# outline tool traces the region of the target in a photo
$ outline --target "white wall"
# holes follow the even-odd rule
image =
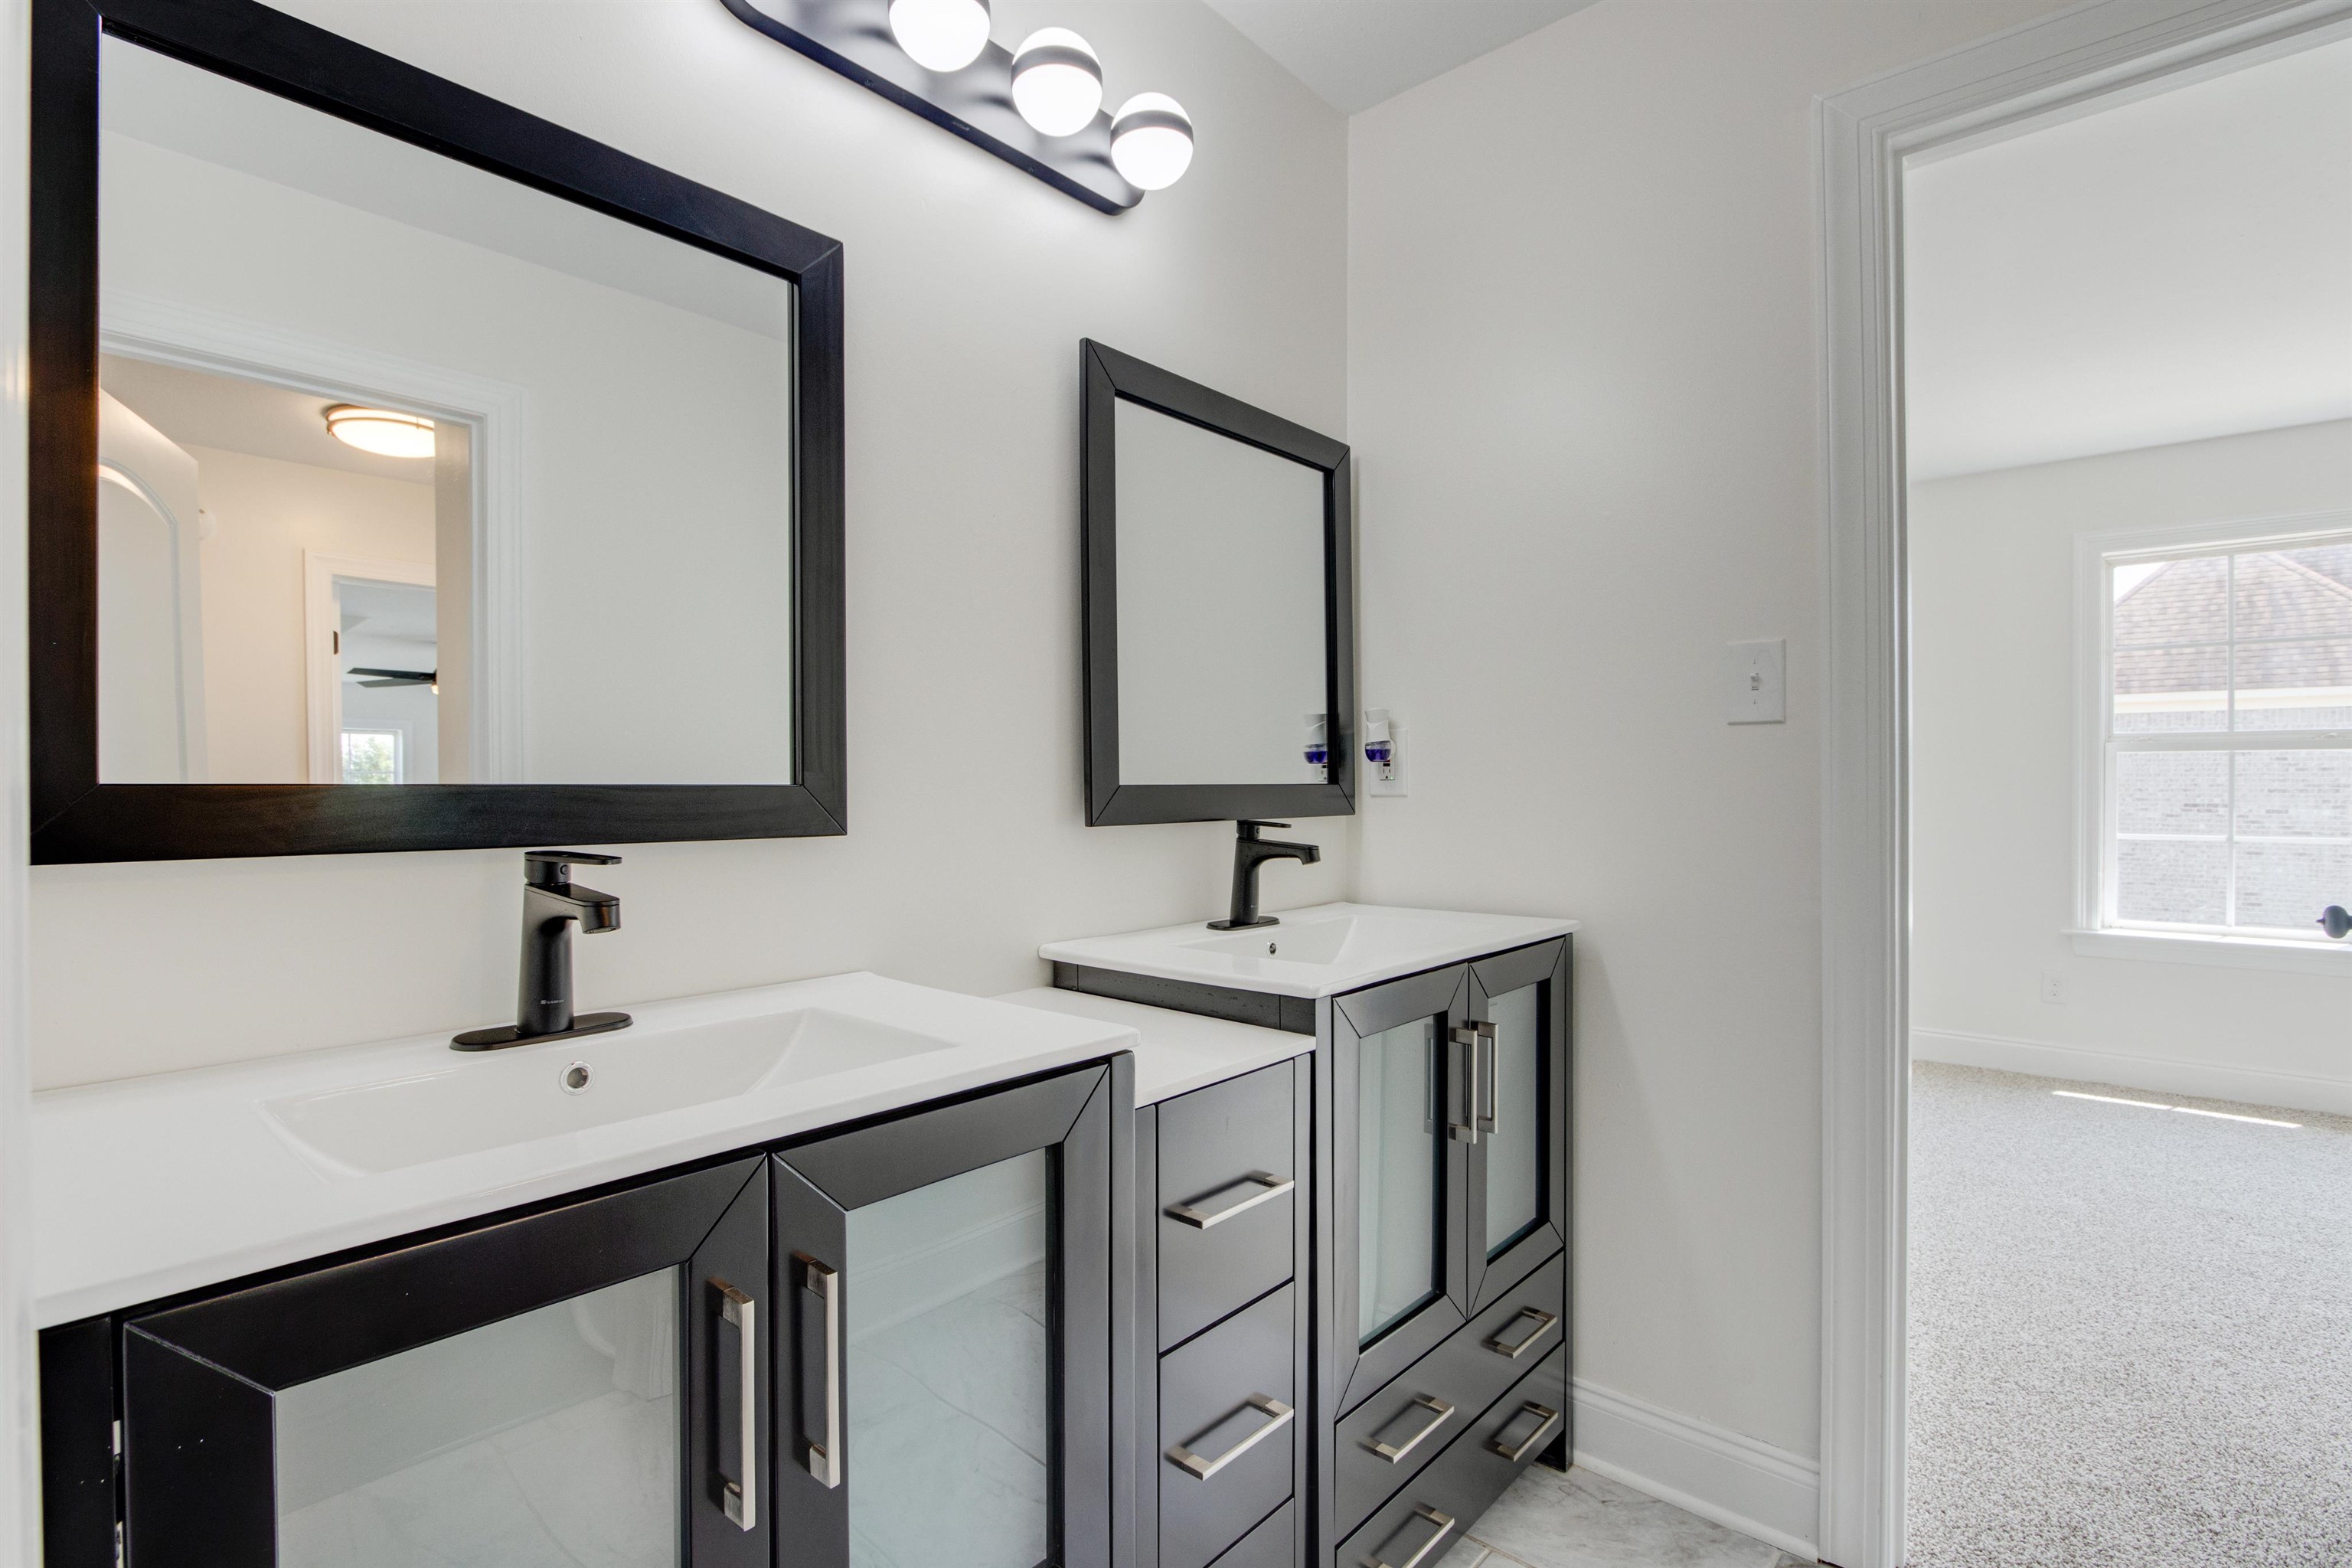
[[[200,548],[204,604],[205,666],[211,778],[217,783],[296,783],[309,778],[304,557],[306,551],[432,565],[436,550],[432,486],[193,446],[198,468],[198,492],[217,530]]]
[[[563,13],[532,3],[306,0],[287,9],[843,239],[847,267],[849,837],[636,847],[596,882],[625,899],[625,928],[583,944],[577,961],[583,1002],[594,1005],[858,969],[986,994],[1044,982],[1038,942],[1220,913],[1230,869],[1229,825],[1086,828],[1078,710],[1077,341],[1087,334],[1323,431],[1344,433],[1345,125],[1341,119],[1197,3],[1022,0],[995,8],[1000,38],[1055,20],[1079,26],[1104,54],[1112,98],[1156,87],[1183,100],[1202,128],[1199,159],[1182,184],[1108,219],[746,28],[708,0],[604,4]],[[481,852],[40,868],[34,880],[36,1075],[57,1085],[497,1020],[511,1007],[520,855]],[[1342,896],[1352,885],[1353,818],[1298,823],[1328,853],[1318,868],[1276,867],[1265,883],[1271,908]],[[157,1028],[123,1006],[125,973],[171,1021]]]
[[[1351,132],[1349,428],[1360,459],[1365,699],[1411,727],[1410,797],[1368,801],[1360,893],[1372,901],[1573,914],[1590,922],[1577,942],[1576,1351],[1579,1378],[1801,1455],[1817,1449],[1820,1174],[1818,760],[1811,662],[1819,615],[1811,96],[2029,17],[2048,6],[1995,4],[1622,3],[1609,0],[1356,118]],[[1781,635],[1790,639],[1790,723],[1727,728],[1717,691],[1725,641]]]
[[[2352,1113],[2352,977],[2076,955],[2064,931],[2074,922],[2076,712],[2074,674],[2078,536],[2352,508],[2352,421],[2338,421],[1917,483],[1910,490],[1909,530],[1913,619],[1913,1018],[1915,1052],[1924,1057],[2295,1107]],[[2063,1005],[2041,1001],[2043,974],[2064,981]]]

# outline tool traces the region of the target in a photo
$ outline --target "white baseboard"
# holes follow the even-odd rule
[[[1573,1380],[1575,1463],[1605,1478],[1762,1541],[1807,1562],[1815,1560],[1821,1468],[1815,1461],[1578,1378]]]
[[[2242,1066],[2210,1064],[1951,1031],[1914,1028],[1910,1036],[1914,1058],[1997,1069],[2041,1077],[2095,1082],[2157,1092],[2352,1116],[2352,1079],[2329,1079]]]

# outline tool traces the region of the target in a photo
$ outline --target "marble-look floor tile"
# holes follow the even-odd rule
[[[1528,1568],[1771,1568],[1783,1555],[1775,1548],[1578,1468],[1564,1475],[1539,1466],[1528,1470],[1473,1526],[1473,1539],[1495,1552],[1479,1568],[1508,1568],[1506,1559]]]
[[[1466,1537],[1462,1540],[1438,1562],[1435,1568],[1480,1568],[1481,1563],[1490,1558],[1490,1549],[1475,1540]]]

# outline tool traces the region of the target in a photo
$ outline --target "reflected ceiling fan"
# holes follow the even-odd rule
[[[354,683],[364,688],[428,686],[437,691],[437,670],[418,671],[362,667],[352,667],[346,672],[349,677],[373,677],[378,679],[359,679]]]

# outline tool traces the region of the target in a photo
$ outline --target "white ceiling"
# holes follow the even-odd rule
[[[236,378],[105,353],[100,359],[100,385],[173,442],[425,484],[432,482],[434,464],[427,459],[386,458],[357,449],[328,434],[322,414],[336,399]]]
[[[1594,0],[1206,0],[1210,5],[1331,105],[1347,114],[1359,112],[1584,7]]]
[[[2352,416],[2352,39],[2245,68],[1913,168],[1906,180],[1906,391],[1909,473],[1922,479]]]

